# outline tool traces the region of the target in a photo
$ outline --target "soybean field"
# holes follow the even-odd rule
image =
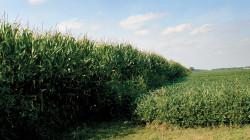
[[[249,68],[244,70],[213,71],[201,72],[194,72],[185,78],[176,79],[175,82],[166,84],[166,86],[158,90],[153,91],[141,98],[138,104],[136,112],[140,120],[150,123],[154,122],[157,123],[173,124],[186,127],[199,126],[207,126],[230,125],[238,125],[249,124],[250,120],[250,72]]]

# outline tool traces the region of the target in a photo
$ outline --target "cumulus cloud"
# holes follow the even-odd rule
[[[154,19],[159,18],[167,14],[161,13],[147,13],[149,14],[134,15],[122,20],[122,21],[119,22],[119,25],[124,28],[127,29],[131,29],[135,30],[138,29],[143,26],[146,21],[149,21]]]
[[[101,26],[103,25],[98,24],[94,25],[91,29],[93,31],[98,30],[103,27]]]
[[[71,19],[67,21],[62,22],[57,25],[58,30],[63,32],[64,31],[74,29],[79,29],[83,27],[85,25],[81,22],[77,21],[77,18],[72,18],[74,19]]]
[[[195,29],[191,32],[190,33],[191,35],[195,35],[203,33],[206,33],[214,30],[217,28],[212,24],[205,24],[200,27]]]
[[[135,35],[142,36],[148,35],[150,32],[150,30],[146,29],[142,30],[141,30],[134,32]]]
[[[34,4],[39,4],[44,2],[48,0],[29,0],[29,3]]]
[[[156,47],[160,48],[171,47],[186,47],[192,45],[196,45],[194,44],[200,43],[198,41],[186,39],[174,39],[172,40],[165,41],[161,42],[158,42],[156,45]]]
[[[179,25],[175,27],[169,27],[162,32],[163,35],[166,35],[178,32],[180,33],[181,32],[187,31],[192,29],[192,25],[190,24],[183,24]]]
[[[250,39],[248,38],[244,38],[246,39],[241,39],[240,41],[240,45],[246,46],[250,46]]]

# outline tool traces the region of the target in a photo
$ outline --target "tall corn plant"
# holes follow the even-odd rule
[[[37,122],[35,130],[42,134],[38,131],[47,131],[47,127],[43,128],[39,126],[43,125],[51,125],[51,128],[64,126],[81,118],[76,115],[81,109],[86,110],[88,96],[90,96],[89,91],[89,81],[91,74],[91,60],[90,55],[93,51],[94,42],[85,39],[78,41],[71,37],[65,36],[59,33],[54,34],[48,33],[47,34],[34,37],[32,31],[26,30],[19,30],[19,26],[14,26],[8,23],[2,23],[1,27],[0,46],[0,60],[1,64],[0,68],[1,76],[1,97],[9,95],[12,96],[10,98],[2,99],[0,104],[4,104],[10,101],[13,96],[20,95],[20,97],[25,97],[21,104],[27,101],[30,105],[26,107],[30,112],[23,110],[15,112],[25,113],[22,115],[18,114],[14,116],[15,111],[5,110],[6,116],[2,120],[7,118],[9,116],[13,116],[13,121],[16,119],[22,119],[23,116],[30,116],[29,114],[36,113],[32,116],[38,116],[32,119]],[[13,129],[18,129],[22,125],[13,124]],[[85,116],[89,112],[84,112],[78,116]],[[14,109],[17,104],[12,104]],[[49,114],[52,117],[48,118]]]
[[[37,137],[47,138],[55,136],[66,128],[75,124],[80,121],[84,121],[100,119],[107,119],[114,118],[118,116],[131,115],[136,105],[136,101],[141,94],[154,87],[158,86],[176,76],[181,76],[180,72],[185,71],[186,68],[180,66],[179,71],[172,75],[171,66],[167,60],[162,57],[155,54],[145,53],[133,48],[131,45],[119,44],[104,44],[98,45],[93,41],[87,39],[77,40],[75,38],[58,33],[48,32],[42,35],[38,34],[34,35],[33,31],[26,29],[20,29],[19,24],[13,25],[6,23],[1,23],[0,36],[0,85],[1,95],[0,104],[6,104],[10,110],[5,110],[6,106],[0,108],[5,114],[1,119],[2,123],[5,120],[13,120],[4,124],[1,132],[5,131],[14,132],[23,128],[30,128]],[[16,122],[24,122],[28,120],[27,127]],[[17,108],[25,105],[26,108]],[[21,134],[15,134],[21,138]],[[13,115],[12,119],[7,118]]]

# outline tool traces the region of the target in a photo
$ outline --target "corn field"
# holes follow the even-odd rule
[[[0,34],[0,110],[1,114],[0,121],[1,125],[0,130],[0,139],[59,139],[60,135],[80,122],[106,120],[123,117],[130,117],[136,107],[135,100],[152,88],[155,88],[177,77],[186,76],[190,71],[178,63],[171,63],[161,56],[151,53],[142,52],[134,48],[128,44],[116,44],[100,43],[84,38],[77,40],[73,37],[56,32],[48,32],[44,34],[35,33],[28,29],[22,29],[20,24],[13,24],[1,21]]]
[[[250,70],[229,70],[227,71],[196,72],[193,72],[190,76],[175,81],[175,83],[170,83],[161,89],[151,92],[140,99],[136,110],[139,120],[151,123],[162,123],[178,125],[186,127],[203,126],[233,125],[242,125],[250,123]]]

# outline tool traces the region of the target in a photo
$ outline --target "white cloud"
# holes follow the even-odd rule
[[[135,35],[144,36],[149,34],[150,32],[150,30],[146,29],[142,30],[141,30],[134,32]]]
[[[62,22],[57,25],[58,30],[63,32],[64,31],[74,29],[79,29],[83,27],[85,25],[81,22],[77,21],[77,18],[72,18],[74,19],[71,19],[67,21]]]
[[[221,50],[213,52],[217,55],[223,55],[230,54],[226,51],[224,50]]]
[[[131,16],[125,19],[124,19],[121,21],[119,23],[120,26],[126,29],[131,29],[135,30],[141,28],[139,27],[143,26],[146,21],[149,21],[153,19],[159,18],[167,14],[161,13],[156,14],[154,13],[147,13],[149,14],[144,14]]]
[[[192,25],[190,24],[182,24],[180,25],[179,25],[175,27],[169,27],[162,32],[163,35],[166,35],[178,32],[180,33],[181,32],[187,31],[191,29],[192,27]]]
[[[191,46],[196,44],[199,43],[198,41],[186,39],[175,39],[171,40],[160,42],[156,44],[156,47],[160,48],[171,47],[187,47],[191,45]]]
[[[190,33],[191,35],[195,35],[203,33],[206,33],[214,30],[217,28],[212,24],[205,24],[200,27],[195,29],[191,32]]]
[[[98,14],[96,15],[100,15],[104,14],[100,11],[96,13]]]
[[[29,0],[29,3],[34,4],[39,4],[44,2],[48,0]]]
[[[155,24],[156,25],[152,25],[151,28],[155,29],[159,27],[159,25]]]
[[[91,29],[93,31],[98,30],[103,26],[99,24],[94,25]]]
[[[240,41],[240,45],[246,46],[250,46],[250,39],[246,38],[245,39],[241,39]]]

